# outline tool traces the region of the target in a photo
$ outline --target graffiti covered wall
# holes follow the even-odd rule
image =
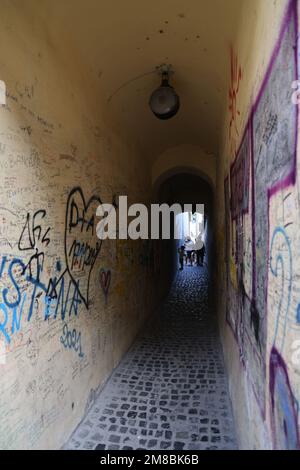
[[[232,145],[231,128],[224,147],[229,151],[235,149],[224,168],[224,180],[219,182],[219,192],[223,191],[225,242],[222,249],[224,256],[223,294],[222,301],[226,311],[220,306],[222,337],[229,370],[231,394],[242,448],[300,449],[299,430],[298,401],[300,397],[300,373],[299,350],[300,341],[299,302],[300,283],[299,234],[300,230],[297,151],[298,123],[298,108],[293,99],[293,85],[299,76],[298,63],[299,52],[298,41],[298,1],[291,1],[284,5],[285,11],[279,6],[256,1],[249,8],[256,10],[265,26],[259,25],[254,31],[266,40],[267,46],[260,57],[244,67],[241,59],[240,89],[235,106],[244,110],[238,124],[241,137],[238,146]],[[265,19],[272,9],[272,18],[277,18],[276,39],[267,36],[271,27]],[[243,88],[242,83],[247,77],[248,85]],[[233,347],[232,335],[236,343]]]
[[[96,236],[96,208],[99,203],[116,201],[116,196],[126,194],[130,201],[148,202],[150,191],[149,173],[137,150],[123,142],[105,126],[88,83],[83,91],[80,83],[73,80],[59,61],[57,53],[46,38],[34,36],[37,32],[23,22],[11,6],[3,17],[5,24],[0,33],[0,50],[1,78],[6,84],[5,104],[0,105],[0,368],[0,449],[19,448],[59,448],[67,439],[92,403],[99,389],[129,346],[158,299],[159,288],[155,283],[160,267],[159,253],[156,244],[113,240],[101,242]]]

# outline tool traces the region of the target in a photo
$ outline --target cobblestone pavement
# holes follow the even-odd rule
[[[65,449],[102,449],[113,450],[140,449],[181,450],[236,449],[233,421],[216,321],[208,307],[207,277],[206,268],[188,266],[177,275],[173,287],[160,312],[125,356],[107,383],[88,414],[66,444]]]

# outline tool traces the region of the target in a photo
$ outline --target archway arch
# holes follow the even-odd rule
[[[207,182],[214,191],[216,178],[216,160],[214,155],[206,153],[199,146],[185,144],[170,148],[165,151],[158,156],[152,166],[152,180],[153,194],[155,195],[158,189],[163,182],[176,174],[185,173],[197,175]]]

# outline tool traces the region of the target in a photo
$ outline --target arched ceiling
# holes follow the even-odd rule
[[[230,44],[234,39],[239,15],[243,0],[25,0],[12,0],[19,12],[37,28],[43,28],[49,41],[66,63],[74,62],[74,69],[84,70],[87,81],[84,86],[90,86],[94,91],[94,97],[103,113],[105,121],[126,139],[139,145],[146,156],[154,159],[168,148],[184,144],[198,145],[207,154],[217,154],[223,116],[227,101],[230,68],[229,64]],[[148,107],[149,94],[159,85],[159,76],[152,71],[161,63],[172,64],[175,73],[171,81],[181,98],[181,108],[177,116],[168,121],[160,121],[154,117]]]
[[[180,173],[183,168],[189,168],[192,172],[200,174],[204,177],[213,188],[215,186],[216,174],[216,160],[214,156],[205,154],[202,150],[200,146],[186,144],[174,146],[169,148],[158,156],[152,165],[152,183],[155,187],[164,175]]]

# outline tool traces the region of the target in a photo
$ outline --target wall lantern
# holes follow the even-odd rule
[[[161,76],[162,81],[160,86],[152,93],[149,101],[149,105],[152,111],[157,118],[162,120],[166,120],[172,118],[178,111],[180,106],[180,102],[179,97],[176,93],[174,89],[169,83],[169,77],[172,72],[169,66],[164,64],[156,68]]]

